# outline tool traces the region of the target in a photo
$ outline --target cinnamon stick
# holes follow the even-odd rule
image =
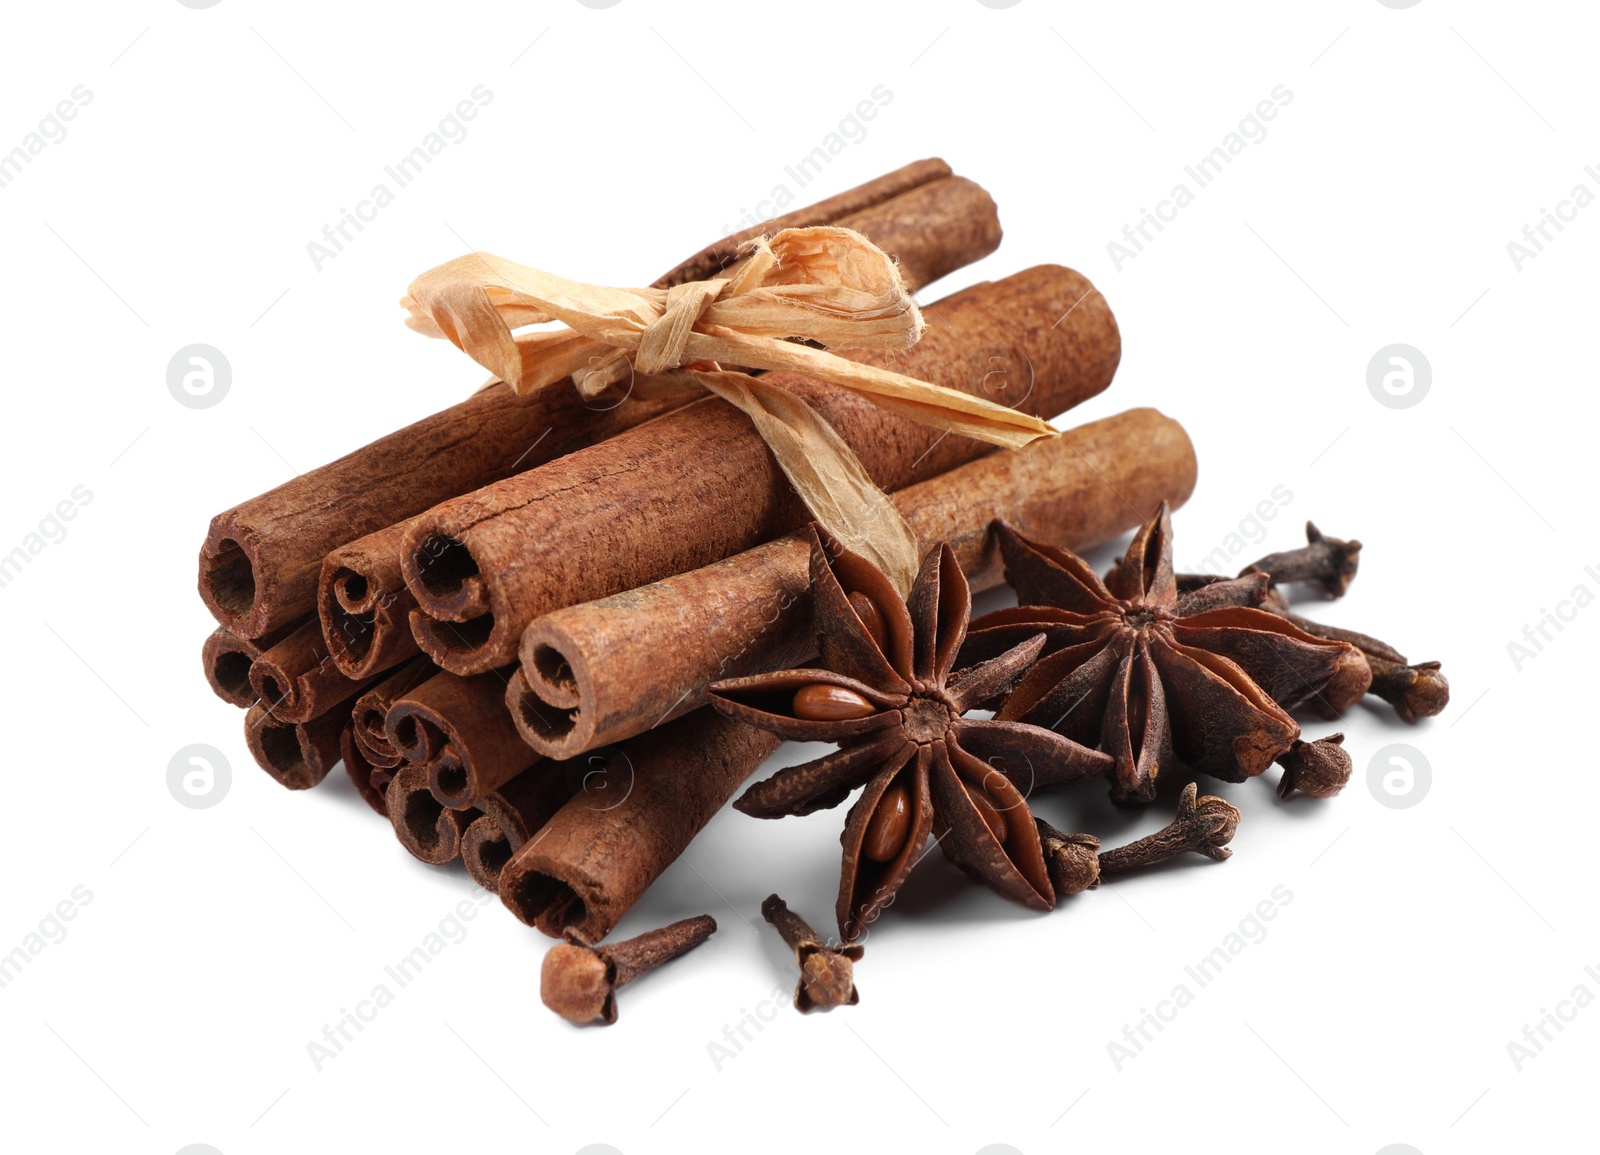
[[[353,698],[305,723],[294,724],[278,720],[260,703],[252,706],[246,716],[245,731],[247,745],[258,764],[283,786],[293,790],[307,789],[320,783],[340,758],[340,738],[349,721],[349,710],[355,702]]]
[[[745,416],[722,400],[709,397],[645,425],[536,469],[436,507],[414,520],[405,535],[404,577],[419,606],[411,618],[420,646],[444,669],[470,674],[512,662],[521,633],[534,618],[555,609],[621,592],[717,561],[797,528],[807,517],[762,439]],[[975,286],[927,309],[928,333],[893,364],[899,371],[1048,417],[1102,391],[1110,382],[1121,348],[1110,308],[1081,273],[1042,265],[995,283]],[[840,389],[786,373],[769,374],[809,402],[851,446],[875,483],[889,491],[926,479],[988,452],[991,447],[961,436],[938,433]]]
[[[368,761],[375,767],[393,771],[405,760],[404,753],[394,742],[387,728],[387,717],[394,702],[418,687],[438,673],[437,667],[425,658],[419,658],[400,667],[363,693],[356,701],[352,714],[354,738]]]
[[[256,658],[249,670],[250,684],[264,707],[280,722],[304,723],[327,712],[334,706],[361,692],[372,679],[351,680],[332,663],[318,621],[309,620]]]
[[[478,815],[477,811],[445,808],[434,798],[428,784],[428,768],[423,764],[409,764],[398,771],[390,782],[386,795],[387,812],[399,842],[417,859],[431,865],[445,865],[459,857],[463,832]]]
[[[377,813],[387,817],[386,793],[394,770],[375,767],[367,758],[359,743],[355,739],[355,722],[346,723],[340,733],[339,740],[340,758],[348,776],[360,797]]]
[[[336,547],[409,518],[442,501],[601,440],[674,407],[676,403],[633,400],[607,409],[587,406],[571,389],[557,389],[521,399],[499,382],[454,405],[219,514],[212,521],[199,556],[199,594],[220,624],[242,637],[258,637],[315,610],[319,574],[326,555]],[[795,214],[798,224],[839,224],[835,214],[861,213],[924,189],[963,225],[935,243],[908,243],[897,246],[906,278],[923,285],[994,250],[1000,238],[992,202],[969,182],[951,183],[950,169],[940,161],[926,161],[898,170],[839,197]],[[680,283],[694,261],[719,263],[727,259],[729,241],[720,241],[656,283],[660,288]]]
[[[705,687],[718,679],[806,665],[816,652],[810,627],[809,538],[796,533],[714,564],[604,599],[554,611],[535,620],[521,638],[522,665],[507,689],[506,701],[524,741],[547,757],[569,758],[596,745],[618,742],[705,704]],[[925,549],[948,541],[975,591],[1000,584],[1003,566],[989,525],[997,519],[1025,526],[1032,536],[1076,550],[1097,544],[1144,522],[1165,500],[1176,508],[1191,494],[1196,476],[1194,449],[1180,425],[1154,410],[1142,408],[1086,425],[1019,451],[992,454],[895,494],[895,501]]]
[[[942,161],[925,161],[770,223],[759,231],[747,230],[713,246],[674,270],[661,284],[714,276],[735,259],[739,243],[782,226],[833,223],[856,229],[899,260],[903,277],[915,289],[995,250],[1001,236],[993,201],[979,185],[951,174]],[[408,619],[417,602],[406,587],[402,570],[402,544],[410,523],[401,521],[331,550],[323,561],[317,593],[317,610],[334,662],[351,678],[366,676],[420,652]],[[632,399],[606,420],[607,430],[626,417],[636,403]],[[647,406],[632,415],[641,423],[659,411]],[[543,453],[521,464],[527,469],[551,457]]]
[[[503,705],[509,672],[492,672],[465,677],[441,672],[396,698],[390,706],[385,724],[390,743],[410,761],[424,767],[429,787],[440,804],[459,811],[477,806],[483,796],[515,778],[540,758],[522,739]]]
[[[241,637],[220,626],[208,636],[202,647],[202,661],[208,683],[218,697],[229,704],[248,709],[258,698],[249,680],[250,667],[263,652],[302,623],[298,623],[263,638],[254,640]]]
[[[606,765],[607,790],[577,793],[501,871],[499,892],[504,904],[523,921],[556,938],[569,928],[590,942],[602,939],[778,744],[776,737],[703,709],[628,741]]]
[[[462,837],[461,856],[470,876],[487,890],[497,891],[501,869],[526,844],[574,794],[574,765],[564,764],[538,764],[481,798],[478,805],[482,816],[473,820]]]

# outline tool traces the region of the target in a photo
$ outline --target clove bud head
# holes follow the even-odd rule
[[[1276,761],[1285,769],[1278,788],[1279,798],[1287,798],[1297,791],[1319,798],[1333,797],[1342,790],[1352,775],[1353,765],[1350,755],[1342,747],[1344,734],[1338,733],[1309,743],[1297,739]]]
[[[1312,702],[1329,718],[1338,718],[1361,701],[1372,685],[1373,671],[1365,653],[1352,645],[1341,658],[1332,675],[1314,697]]]
[[[1094,836],[1083,834],[1068,834],[1060,831],[1039,818],[1035,817],[1048,872],[1057,896],[1066,897],[1097,887],[1100,881],[1099,840]]]
[[[853,959],[848,955],[823,949],[804,951],[801,963],[801,981],[795,995],[795,1007],[804,1013],[814,1009],[827,1010],[840,1006],[859,1004],[859,993],[853,980]]]
[[[570,1022],[585,1025],[598,1019],[609,1024],[616,1020],[614,974],[611,965],[592,948],[563,942],[552,947],[544,957],[541,973],[541,999],[548,1008]]]
[[[1236,832],[1241,816],[1239,810],[1220,797],[1204,796],[1196,800],[1197,786],[1191,782],[1180,799],[1178,821],[1192,823],[1197,836],[1197,842],[1192,849],[1218,861],[1225,861],[1233,853],[1228,847]]]
[[[859,1004],[859,995],[853,979],[853,963],[861,959],[865,949],[859,944],[847,944],[835,947],[820,940],[811,926],[800,916],[791,910],[779,895],[773,893],[763,903],[761,913],[794,952],[800,968],[800,979],[795,992],[794,1005],[800,1012]]]
[[[1398,715],[1406,722],[1413,723],[1423,717],[1432,717],[1442,712],[1449,700],[1449,685],[1438,661],[1406,666],[1374,662],[1374,675],[1371,692],[1393,705]]]

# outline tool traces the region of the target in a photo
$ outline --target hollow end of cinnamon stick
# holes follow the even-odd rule
[[[411,632],[418,647],[444,669],[462,676],[481,673],[514,660],[517,640],[497,583],[485,580],[470,546],[453,531],[454,509],[448,503],[417,517],[402,538],[401,563],[403,578],[417,608],[409,613]]]
[[[515,653],[514,630],[498,625],[495,613],[486,613],[461,621],[434,618],[420,608],[411,611],[409,617],[412,634],[420,649],[445,670],[464,676],[485,672],[512,659]]]
[[[592,942],[601,941],[779,743],[777,737],[703,709],[629,741],[607,760],[602,774],[589,773],[582,790],[564,804],[502,870],[499,891],[503,904],[525,923],[555,937],[569,930]]]
[[[405,586],[400,564],[400,549],[407,522],[400,522],[332,550],[322,562],[317,589],[317,610],[330,655],[341,671],[351,678],[366,677],[414,657],[420,651],[409,626],[409,615],[416,603]]]
[[[461,855],[469,874],[487,890],[498,892],[501,872],[512,856],[524,846],[574,794],[580,765],[542,762],[527,769],[502,787],[483,796],[477,805],[483,816],[474,820],[463,835]]]
[[[448,809],[436,799],[429,788],[427,767],[409,765],[397,772],[388,787],[386,799],[387,812],[399,841],[417,859],[431,865],[445,865],[460,856],[463,833],[479,812]]]
[[[577,756],[598,744],[593,719],[581,707],[584,695],[592,692],[556,648],[543,639],[531,641],[524,635],[523,650],[531,650],[533,661],[520,667],[506,687],[506,706],[522,738],[533,750],[549,758],[564,759]]]
[[[461,857],[470,877],[487,891],[498,893],[501,872],[516,851],[511,842],[495,819],[488,815],[483,815],[473,820],[462,836]]]
[[[443,804],[459,810],[468,809],[482,792],[477,789],[473,776],[454,746],[447,745],[438,758],[427,764],[429,791]]]
[[[306,723],[286,723],[275,718],[258,703],[246,714],[245,729],[247,745],[258,765],[283,786],[295,790],[307,789],[320,784],[340,758],[340,737],[348,715],[343,710],[336,708]]]
[[[591,909],[587,901],[569,881],[535,869],[512,870],[502,867],[498,892],[504,905],[523,922],[550,936],[559,938],[566,930],[571,929],[586,939],[602,937],[621,915]],[[604,882],[597,879],[589,879],[587,888],[591,894],[604,894]]]
[[[445,806],[462,810],[476,806],[482,798],[508,784],[540,758],[522,739],[505,709],[504,686],[513,671],[495,671],[464,677],[441,671],[391,702],[384,726],[392,744],[407,760],[426,767],[434,795]]]
[[[232,705],[247,709],[256,702],[256,695],[249,678],[250,667],[261,651],[253,641],[240,637],[223,627],[218,627],[205,641],[202,648],[202,663],[208,683],[218,698]]]
[[[199,558],[198,590],[202,600],[221,625],[240,637],[255,639],[299,614],[275,612],[272,584],[257,577],[257,546],[253,536],[234,524],[226,515],[219,515],[211,524]]]

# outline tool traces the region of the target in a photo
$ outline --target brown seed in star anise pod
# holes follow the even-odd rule
[[[1044,638],[1028,637],[982,664],[953,673],[970,615],[970,588],[948,546],[928,552],[906,602],[886,577],[866,560],[823,540],[813,526],[811,564],[813,604],[822,668],[793,670],[716,682],[709,691],[718,710],[787,739],[837,742],[837,752],[781,771],[746,791],[734,805],[752,816],[775,818],[836,806],[864,786],[846,821],[836,918],[845,941],[858,938],[899,890],[933,832],[949,859],[1005,897],[1034,909],[1052,909],[1055,896],[1023,789],[1109,773],[1111,758],[1035,725],[967,718],[966,711],[1009,690],[1037,656]]]
[[[1031,540],[1004,523],[996,525],[1009,583],[1016,589],[1020,606],[988,614],[974,623],[960,660],[980,661],[1042,631],[1047,637],[1045,654],[1003,703],[997,719],[1042,725],[1083,744],[1098,744],[1116,760],[1111,797],[1122,804],[1145,804],[1154,797],[1158,774],[1171,757],[1221,779],[1235,782],[1261,773],[1299,736],[1299,727],[1280,703],[1303,702],[1360,658],[1352,646],[1312,636],[1272,613],[1237,602],[1249,592],[1258,597],[1269,578],[1257,573],[1180,594],[1173,569],[1170,515],[1166,505],[1139,532],[1106,583],[1075,553]]]

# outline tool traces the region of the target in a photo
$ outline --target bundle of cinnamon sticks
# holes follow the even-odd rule
[[[215,516],[200,552],[199,593],[219,624],[202,647],[206,675],[218,698],[245,710],[246,742],[261,768],[291,790],[316,786],[341,762],[357,790],[416,858],[434,865],[458,860],[526,924],[588,944],[603,938],[778,745],[777,738],[707,709],[707,688],[716,680],[804,665],[813,657],[805,509],[746,415],[717,397],[619,395],[595,401],[568,387],[521,395],[497,381],[452,406]],[[781,371],[766,375],[821,414],[892,501],[924,549],[946,542],[974,590],[999,584],[1002,564],[991,525],[1001,520],[1039,540],[1076,550],[1112,539],[1189,496],[1197,475],[1193,446],[1178,423],[1150,409],[1134,409],[1013,451],[935,430],[824,382]],[[1121,356],[1118,328],[1106,300],[1081,273],[1041,264],[925,304],[926,334],[909,351],[842,354],[1050,420],[1108,388]],[[917,291],[995,251],[1002,233],[990,196],[938,160],[925,160],[701,250],[653,283],[661,289],[728,274],[754,235],[829,224],[856,230],[893,257],[906,284]]]

